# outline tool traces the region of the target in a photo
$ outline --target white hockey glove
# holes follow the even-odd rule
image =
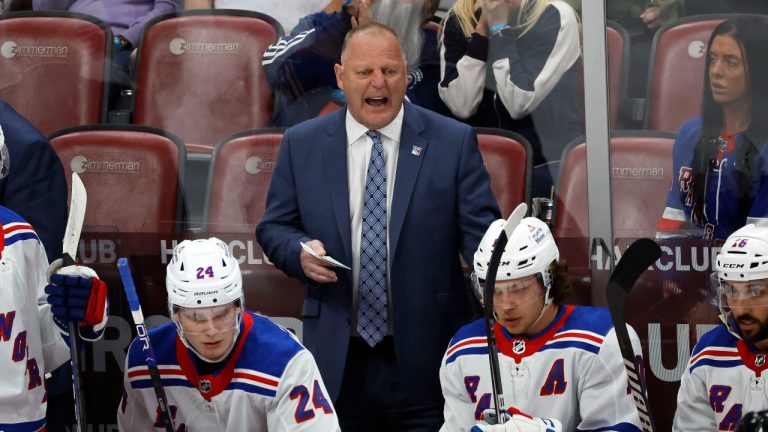
[[[559,420],[548,418],[540,418],[532,417],[513,408],[509,410],[513,414],[503,413],[507,420],[502,424],[490,424],[484,421],[477,424],[471,429],[471,432],[562,432],[562,426]],[[495,409],[484,410],[484,419],[491,420],[490,423],[495,423]]]
[[[68,335],[68,322],[73,322],[79,324],[79,333],[84,340],[93,341],[99,339],[102,335],[108,316],[107,288],[105,284],[91,268],[77,265],[62,267],[62,259],[52,262],[47,271],[49,283],[45,288],[46,295],[48,293],[47,302],[51,305],[54,321],[64,335]]]

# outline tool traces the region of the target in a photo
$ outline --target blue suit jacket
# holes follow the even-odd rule
[[[0,100],[0,121],[10,159],[10,173],[0,181],[0,204],[12,210],[21,216],[35,228],[46,250],[49,261],[60,258],[62,253],[62,244],[67,218],[67,183],[62,163],[47,139],[29,122],[4,101]]]
[[[488,225],[500,216],[478,148],[474,131],[468,126],[406,102],[389,226],[390,278],[395,348],[401,378],[412,397],[432,401],[440,401],[439,370],[441,358],[451,337],[460,326],[472,318],[473,302],[462,273],[460,253],[469,264]],[[327,253],[345,263],[352,263],[345,109],[288,128],[284,135],[268,195],[266,211],[256,231],[258,240],[269,258],[280,270],[307,283],[307,294],[303,308],[304,342],[315,357],[331,398],[336,401],[340,390],[353,317],[351,271],[337,270],[338,282],[329,284],[318,284],[306,278],[300,264],[300,241],[318,239],[323,242]],[[413,151],[414,145],[421,148],[420,153]]]

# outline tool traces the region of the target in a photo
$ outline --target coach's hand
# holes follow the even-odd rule
[[[73,322],[85,326],[103,327],[106,323],[107,315],[107,288],[104,282],[99,279],[95,271],[88,267],[75,265],[62,267],[62,260],[60,259],[50,265],[48,272],[49,285],[45,286],[45,292],[48,296],[47,301],[51,306],[51,310],[58,324],[62,322]]]
[[[300,262],[305,275],[310,279],[319,283],[329,283],[337,281],[337,276],[334,270],[332,270],[333,264],[326,262],[315,257],[303,250],[300,251]],[[316,253],[321,256],[327,255],[323,243],[318,240],[312,240],[305,243]]]

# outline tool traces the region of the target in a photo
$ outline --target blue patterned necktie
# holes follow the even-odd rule
[[[372,139],[373,145],[368,169],[364,195],[360,249],[359,296],[357,319],[357,331],[371,347],[380,342],[387,333],[387,300],[386,285],[387,263],[387,193],[386,170],[380,131],[369,130],[366,134]]]

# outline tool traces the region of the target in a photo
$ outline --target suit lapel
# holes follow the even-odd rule
[[[328,188],[335,217],[334,217],[344,249],[345,256],[340,258],[341,262],[351,263],[351,237],[349,211],[349,195],[347,161],[347,140],[345,124],[345,116],[346,110],[340,110],[335,113],[329,114],[337,117],[331,124],[327,130],[328,134],[320,144],[323,162],[328,178]]]
[[[424,127],[418,114],[407,101],[404,105],[404,116],[400,140],[395,184],[391,209],[389,240],[391,244],[390,251],[390,257],[395,255],[405,217],[418,176],[422,162],[426,156],[428,142],[422,135]]]

